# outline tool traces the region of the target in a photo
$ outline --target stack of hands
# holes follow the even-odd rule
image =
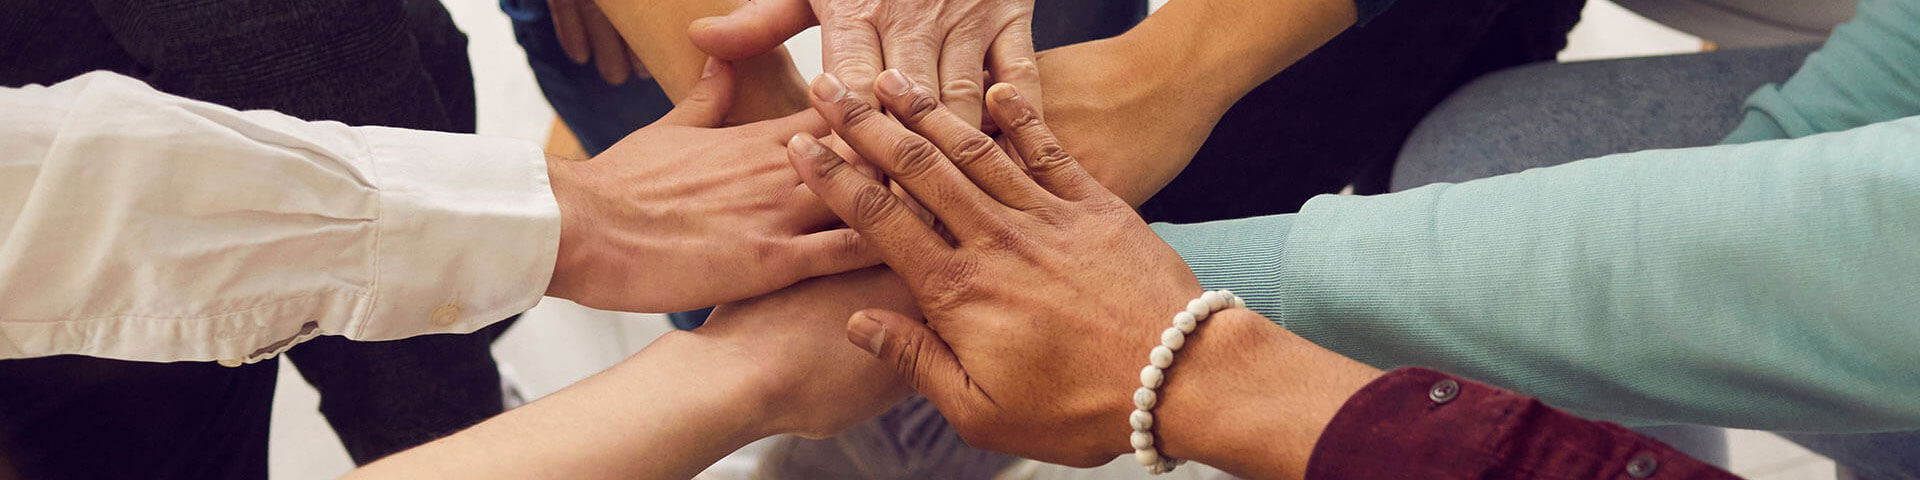
[[[1140,368],[1169,316],[1203,291],[1188,267],[1129,205],[1074,159],[1041,117],[1041,69],[1030,38],[1031,1],[873,2],[779,0],[750,3],[729,16],[704,19],[690,27],[693,43],[713,55],[700,80],[672,113],[590,160],[550,158],[550,177],[563,211],[562,248],[548,294],[596,308],[635,311],[676,311],[724,303],[703,328],[672,334],[649,348],[656,357],[683,350],[716,378],[741,378],[765,434],[829,435],[883,410],[913,389],[931,399],[971,445],[1048,461],[1090,467],[1131,452],[1127,423]],[[1277,445],[1262,465],[1237,465],[1240,472],[1299,473],[1320,430],[1350,394],[1380,373],[1306,342],[1247,309],[1220,312],[1182,351],[1182,366],[1162,391],[1163,452],[1231,468],[1232,445]],[[729,60],[757,56],[814,23],[823,23],[827,72],[810,85],[813,109],[772,120],[724,127],[735,85]],[[1105,122],[1064,120],[1073,136],[1122,138],[1127,109],[1067,102],[1064,110]],[[1130,142],[1102,142],[1109,150],[1152,155],[1175,143],[1144,138]],[[1255,430],[1221,408],[1264,417],[1286,416],[1280,430]],[[576,35],[568,51],[624,55],[587,35]],[[1055,54],[1098,67],[1099,42]],[[1121,185],[1136,202],[1164,180]],[[1131,104],[1144,109],[1176,103],[1174,98],[1148,98]],[[606,61],[609,82],[627,67]],[[581,19],[559,29],[582,31]],[[1285,362],[1285,371],[1257,366]]]

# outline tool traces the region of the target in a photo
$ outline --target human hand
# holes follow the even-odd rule
[[[861,311],[848,322],[848,338],[886,361],[941,410],[971,445],[1069,465],[1092,466],[1133,450],[1128,422],[1146,353],[1158,344],[1171,316],[1202,291],[1186,264],[1119,198],[1102,187],[1068,155],[1016,88],[998,84],[988,93],[988,110],[1026,162],[1024,169],[987,137],[939,106],[930,93],[891,71],[878,80],[880,100],[899,122],[847,94],[829,75],[815,82],[815,106],[849,144],[921,200],[953,237],[953,245],[912,216],[894,195],[806,135],[789,140],[789,155],[802,177],[850,225],[864,233],[911,288],[927,318],[926,324],[884,309]],[[1299,476],[1321,431],[1349,395],[1379,372],[1313,345],[1243,308],[1212,314],[1205,327],[1189,335],[1154,409],[1156,444],[1165,455],[1200,460],[1249,477]]]
[[[921,85],[937,85],[943,102],[968,122],[978,122],[984,85],[983,66],[1000,82],[1013,83],[1037,103],[1042,89],[1030,31],[1034,0],[763,0],[751,2],[725,16],[699,19],[689,29],[690,38],[699,49],[721,59],[742,59],[765,52],[812,25],[821,25],[825,69],[848,82],[855,94],[872,102],[871,81],[881,69],[898,69]]]
[[[784,118],[727,128],[717,128],[731,103],[732,75],[727,62],[710,61],[701,81],[673,111],[588,161],[549,159],[549,177],[563,217],[559,252],[548,294],[595,308],[630,311],[665,312],[714,305],[770,292],[810,277],[832,274],[876,264],[877,259],[851,229],[828,229],[840,223],[783,160],[780,140],[796,131],[827,132],[819,116],[807,110]]]
[[[547,0],[557,38],[568,57],[577,64],[584,64],[591,59],[604,80],[610,85],[620,85],[628,79],[630,73],[642,79],[650,78],[649,72],[627,44],[594,0]]]
[[[915,314],[914,302],[898,277],[882,267],[811,279],[774,293],[718,307],[704,326],[685,334],[704,343],[700,356],[749,366],[737,370],[752,372],[749,381],[764,407],[761,435],[794,434],[817,439],[832,435],[883,411],[902,399],[909,391],[890,367],[844,340],[845,318],[863,308],[897,308],[909,315]]]
[[[853,339],[900,363],[911,385],[934,401],[972,445],[1070,465],[1091,466],[1112,458],[1115,442],[1125,448],[1124,426],[1142,357],[1156,342],[1167,318],[1202,290],[1185,263],[1119,198],[1103,188],[1073,161],[1037,120],[1038,112],[1010,87],[995,87],[989,109],[1026,161],[1027,172],[994,145],[991,139],[941,107],[926,89],[912,86],[899,72],[889,71],[877,80],[880,101],[914,132],[852,95],[829,74],[814,82],[815,106],[852,147],[902,185],[938,218],[959,245],[954,247],[916,217],[879,183],[861,174],[809,136],[795,136],[788,153],[802,177],[851,225],[864,231],[913,290],[928,319],[925,325],[893,312],[873,309],[849,325]],[[1033,430],[1053,433],[1040,442],[1024,434]],[[1068,338],[1080,349],[1060,346]]]

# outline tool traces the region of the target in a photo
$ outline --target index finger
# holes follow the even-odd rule
[[[931,267],[945,261],[955,251],[928,226],[920,221],[892,191],[874,179],[859,172],[831,150],[807,134],[796,134],[788,143],[788,157],[802,180],[829,208],[877,249],[884,260],[910,281],[917,279]]]

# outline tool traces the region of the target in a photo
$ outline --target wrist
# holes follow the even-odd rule
[[[583,161],[549,155],[545,158],[547,162],[549,184],[560,212],[560,230],[556,257],[546,295],[575,301],[572,283],[568,274],[576,270],[571,266],[579,264],[585,235],[592,230],[588,202],[573,170]]]
[[[1349,397],[1381,372],[1324,349],[1295,335],[1249,309],[1230,309],[1216,313],[1189,337],[1166,381],[1156,423],[1163,455],[1200,462],[1240,476],[1263,478],[1301,478],[1320,434]]]
[[[703,430],[712,432],[727,453],[757,440],[779,433],[771,427],[775,403],[756,373],[763,370],[725,344],[687,331],[674,330],[662,335],[640,352],[615,367],[635,370],[637,375],[671,375],[674,380],[653,384],[634,384],[636,388],[658,388],[662,386],[677,386],[686,390],[677,409],[666,406],[646,406],[646,415],[665,416],[692,419],[704,425]]]

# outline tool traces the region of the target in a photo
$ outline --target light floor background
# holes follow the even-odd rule
[[[529,397],[537,398],[592,374],[631,354],[670,328],[662,316],[603,312],[548,298],[517,323],[495,346],[496,357],[518,378]],[[479,133],[544,141],[553,113],[542,97],[504,16],[492,0],[445,0],[456,22],[469,36],[478,101]],[[349,458],[317,410],[317,395],[283,361],[272,421],[270,456],[271,477],[277,480],[333,479],[353,468]],[[1562,57],[1564,61],[1698,51],[1700,40],[1647,21],[1604,0],[1592,0]],[[1737,431],[1731,435],[1731,466],[1735,473],[1754,480],[1824,480],[1834,478],[1832,462],[1765,432]],[[803,75],[809,79],[820,71],[817,28],[787,43]],[[745,479],[752,468],[752,453],[765,443],[744,450],[714,466],[702,478]]]

